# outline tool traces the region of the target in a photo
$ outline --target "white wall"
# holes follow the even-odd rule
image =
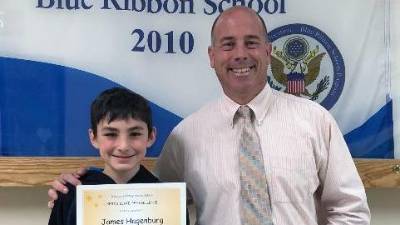
[[[395,158],[400,159],[400,1],[396,0],[391,1],[391,31],[391,41],[390,39],[391,47],[391,63],[392,85],[393,111],[394,130]]]
[[[400,189],[371,189],[367,191],[368,200],[372,216],[372,221],[371,225],[400,225]]]
[[[47,224],[50,211],[47,207],[47,187],[42,187],[40,188],[0,188],[0,224],[5,225],[21,225],[25,224],[34,225],[42,225]],[[400,225],[400,189],[367,189],[368,200],[372,214],[372,221],[371,225]]]
[[[39,188],[6,188],[0,187],[0,224],[5,225],[24,225],[22,224],[31,225],[44,225],[48,223],[48,219],[50,211],[47,207],[47,188],[43,187]]]

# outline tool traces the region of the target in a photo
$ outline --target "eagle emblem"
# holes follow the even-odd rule
[[[283,91],[294,95],[308,98],[312,100],[318,99],[319,95],[329,87],[329,76],[326,75],[321,79],[313,90],[310,85],[315,82],[316,82],[321,70],[321,62],[326,54],[325,52],[320,52],[319,45],[317,45],[310,51],[310,46],[306,39],[300,36],[293,36],[284,42],[283,47],[281,50],[274,46],[271,57],[271,70],[274,80],[280,84],[284,89]],[[279,90],[282,89],[268,76],[268,81],[271,86],[272,87]]]

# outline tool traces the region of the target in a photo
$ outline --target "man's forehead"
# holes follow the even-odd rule
[[[217,41],[221,41],[219,42],[226,41],[234,41],[243,39],[244,40],[248,40],[255,39],[260,40],[262,39],[261,35],[253,34],[244,35],[240,36],[234,35],[224,34],[226,35],[217,36]]]
[[[222,26],[217,27],[214,31],[214,36],[215,40],[225,40],[232,39],[230,40],[243,39],[265,39],[265,35],[263,29],[254,25],[253,26],[244,24],[238,24],[229,23],[225,24],[221,24]]]

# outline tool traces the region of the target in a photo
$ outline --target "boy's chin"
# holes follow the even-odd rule
[[[131,163],[127,164],[115,163],[111,163],[113,164],[109,164],[105,166],[109,168],[109,169],[113,171],[113,173],[125,173],[133,171],[137,171],[140,165],[139,163]]]
[[[120,172],[128,172],[134,170],[136,170],[139,166],[139,164],[117,164],[119,165],[114,165],[113,168],[115,171]]]

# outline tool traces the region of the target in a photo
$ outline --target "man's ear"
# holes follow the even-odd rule
[[[154,144],[156,140],[157,131],[155,127],[153,127],[152,130],[149,135],[148,139],[147,148],[151,147]]]
[[[88,129],[89,138],[91,143],[94,148],[98,149],[98,145],[96,137],[92,129]]]
[[[266,45],[266,56],[268,60],[268,64],[272,63],[271,62],[271,60],[272,46],[270,42],[267,42]]]
[[[208,52],[210,64],[211,68],[214,68],[214,50],[212,46],[209,46],[208,48]]]

